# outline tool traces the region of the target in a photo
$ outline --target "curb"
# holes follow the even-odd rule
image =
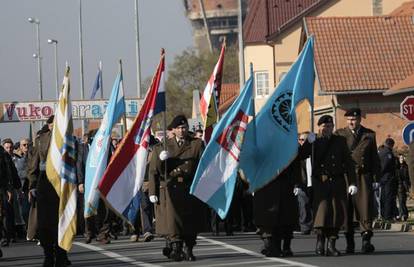
[[[378,222],[378,221],[373,223],[373,229],[382,230],[387,230],[401,232],[408,232],[412,230],[413,228],[411,224],[409,223],[396,223],[382,222]]]

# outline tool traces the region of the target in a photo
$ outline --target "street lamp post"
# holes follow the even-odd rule
[[[59,99],[59,93],[58,70],[58,56],[57,49],[58,41],[54,39],[48,39],[48,43],[54,45],[55,61],[55,77],[56,95],[56,99]]]
[[[141,98],[141,73],[140,54],[139,29],[139,25],[138,0],[135,0],[135,21],[136,41],[136,55],[137,75],[137,94],[138,98]]]
[[[83,1],[79,0],[79,44],[80,64],[80,80],[81,98],[83,101],[84,97],[84,83],[83,56],[83,48],[82,29],[82,2]],[[83,117],[81,125],[82,127],[82,136],[87,130],[87,123]]]
[[[33,57],[37,59],[38,67],[38,74],[39,94],[39,99],[42,100],[43,100],[42,78],[41,58],[40,47],[40,21],[36,18],[29,17],[28,20],[28,22],[33,24],[35,25],[36,33],[37,49],[37,53],[33,54]]]

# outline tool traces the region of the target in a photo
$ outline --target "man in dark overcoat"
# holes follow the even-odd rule
[[[202,214],[204,214],[203,204],[194,196],[189,194],[190,189],[203,149],[203,143],[201,139],[195,138],[188,135],[188,123],[185,116],[181,115],[175,117],[169,126],[174,133],[174,137],[166,140],[166,152],[161,144],[155,146],[150,162],[149,171],[149,191],[150,201],[155,204],[156,216],[156,233],[166,238],[169,245],[163,249],[163,254],[168,257],[176,261],[187,260],[194,261],[193,248],[196,243],[196,236],[204,222]],[[185,243],[185,249],[183,252],[183,243]]]
[[[10,216],[8,214],[8,210],[12,210],[11,206],[13,187],[13,178],[10,170],[11,160],[6,159],[8,156],[2,146],[0,146],[0,239],[3,238],[3,234],[6,233],[7,228],[6,225],[7,220],[6,216]],[[0,250],[0,258],[3,256],[1,248]],[[13,215],[13,213],[10,214]]]
[[[397,171],[397,159],[393,153],[393,149],[395,142],[392,138],[387,138],[384,143],[384,144],[379,150],[379,156],[381,164],[381,176],[380,180],[381,186],[381,208],[382,216],[385,220],[392,221],[396,217],[397,213],[396,202],[396,198],[398,190]]]
[[[409,174],[410,181],[411,187],[409,191],[409,194],[412,199],[414,199],[414,141],[408,145],[408,147],[407,162]]]
[[[253,206],[254,222],[258,229],[264,244],[261,253],[268,257],[281,257],[292,256],[291,243],[294,229],[298,227],[298,204],[294,193],[294,189],[300,182],[300,161],[297,156],[292,162],[278,177],[262,188],[254,193],[253,202]],[[283,239],[283,249],[281,249],[282,241]]]
[[[29,198],[35,196],[37,204],[37,229],[40,243],[43,248],[45,258],[43,266],[66,266],[70,264],[66,251],[59,247],[58,242],[58,220],[59,198],[54,188],[50,182],[46,174],[46,163],[50,142],[52,136],[53,122],[54,116],[52,116],[47,120],[48,130],[43,131],[37,139],[32,156],[31,155],[28,171],[30,194]]]
[[[362,241],[362,245],[361,249],[362,253],[372,253],[375,249],[371,242],[371,237],[373,236],[372,223],[375,216],[374,197],[374,190],[378,189],[379,184],[378,182],[380,170],[380,163],[377,150],[376,135],[374,131],[361,125],[361,110],[358,108],[353,108],[348,110],[345,114],[347,122],[347,127],[337,130],[335,133],[346,138],[348,149],[350,150],[355,166],[357,176],[356,183],[358,190],[357,194],[349,198],[348,220],[345,234],[347,243],[346,249],[346,253],[354,253],[355,246],[354,237],[354,219],[359,223],[361,231]]]
[[[339,230],[346,225],[348,213],[348,194],[355,195],[357,191],[355,184],[355,167],[344,137],[332,134],[334,126],[332,117],[328,115],[324,115],[319,118],[318,123],[319,132],[313,144],[313,152],[310,144],[306,142],[303,147],[309,154],[313,154],[312,163],[313,206],[314,222],[314,228],[317,234],[316,255],[339,256],[340,254],[335,245],[338,235]],[[325,250],[325,239],[328,239],[328,244]]]

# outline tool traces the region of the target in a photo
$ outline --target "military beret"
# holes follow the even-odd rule
[[[176,128],[181,125],[188,125],[188,123],[187,118],[183,115],[179,115],[175,117],[171,122],[168,127],[168,129],[171,129]]]
[[[54,115],[52,115],[47,119],[46,123],[47,121],[47,124],[53,123],[54,119]]]
[[[344,116],[346,117],[349,116],[361,116],[361,110],[358,108],[352,108],[348,110],[347,110]]]
[[[332,116],[328,115],[324,115],[320,117],[317,124],[319,126],[324,123],[333,123],[333,119]]]
[[[392,138],[388,137],[385,141],[384,143],[388,146],[392,146],[390,147],[394,146],[395,142]]]

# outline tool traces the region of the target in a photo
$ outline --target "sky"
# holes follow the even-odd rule
[[[59,86],[63,78],[66,61],[71,68],[71,99],[80,99],[79,19],[79,0],[1,0],[0,9],[0,102],[15,101],[33,101],[39,98],[37,61],[32,56],[36,51],[36,43],[35,25],[28,22],[29,16],[40,20],[40,48],[42,60],[43,99],[54,99],[56,95],[55,80],[55,61],[53,45],[47,43],[48,39],[58,39],[58,54]],[[103,73],[104,97],[108,97],[118,71],[118,60],[122,58],[125,93],[127,97],[137,97],[136,81],[135,14],[134,6],[135,0],[82,0],[84,82],[85,98],[89,97],[93,83],[96,77],[98,62],[102,61]],[[175,56],[193,45],[191,24],[186,17],[182,0],[139,0],[140,51],[141,61],[141,81],[152,75],[158,63],[161,48],[165,48],[167,65],[172,63]],[[15,141],[28,135],[29,123],[0,123],[0,139],[10,137]]]

